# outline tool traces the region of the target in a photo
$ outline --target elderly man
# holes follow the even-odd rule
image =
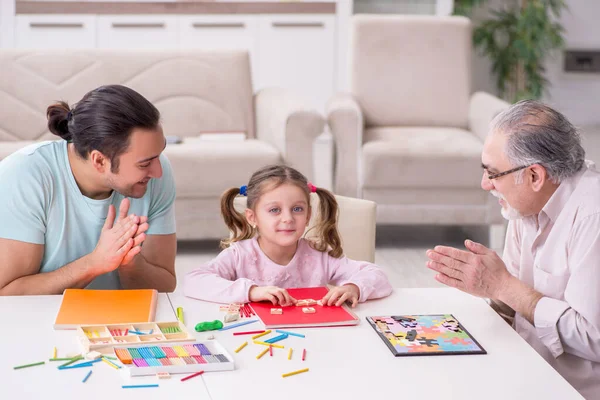
[[[522,101],[500,114],[493,122],[482,153],[483,178],[480,185],[499,199],[503,215],[509,222],[503,259],[483,245],[466,240],[467,251],[441,246],[427,252],[429,268],[438,272],[436,280],[476,296],[490,298],[495,308],[513,314],[515,330],[533,347],[586,398],[600,399],[600,175],[591,164],[585,162],[579,134],[572,124],[560,113],[536,101]]]

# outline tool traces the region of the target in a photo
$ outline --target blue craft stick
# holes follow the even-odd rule
[[[305,338],[305,336],[306,335],[297,333],[281,330],[275,330],[275,332],[279,333],[286,334],[303,338]]]
[[[269,339],[264,341],[266,343],[271,343],[271,344],[285,339],[288,338],[288,334],[285,333],[280,335]]]
[[[122,388],[126,389],[133,388],[148,388],[159,387],[159,385],[157,384],[148,384],[146,385],[122,385]]]
[[[253,320],[249,321],[246,321],[238,323],[231,325],[225,326],[222,328],[218,330],[221,331],[222,331],[234,328],[245,325],[253,323],[259,321],[257,320]]]
[[[127,332],[139,335],[144,335],[145,333],[138,331],[134,330],[130,330]]]
[[[76,364],[69,365],[65,366],[59,366],[58,369],[69,369],[85,367],[89,367],[93,366],[94,363],[101,361],[101,359],[94,359],[96,360],[92,360]]]
[[[153,333],[153,329],[151,329],[148,334],[152,334]]]
[[[86,382],[92,373],[93,371],[90,370],[82,381],[84,383]]]

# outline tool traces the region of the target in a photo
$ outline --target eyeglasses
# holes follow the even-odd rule
[[[529,164],[531,165],[526,165],[518,167],[502,172],[494,174],[488,174],[488,176],[487,176],[489,180],[497,179],[498,178],[509,174],[526,168],[534,164]]]

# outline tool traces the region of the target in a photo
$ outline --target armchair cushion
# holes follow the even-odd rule
[[[365,142],[362,154],[362,166],[363,188],[478,188],[481,178],[481,152],[483,146],[481,140],[470,132],[462,129],[429,127],[389,127],[365,129]]]

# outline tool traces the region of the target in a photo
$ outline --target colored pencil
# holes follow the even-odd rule
[[[189,375],[181,379],[181,381],[185,381],[192,378],[200,375],[204,373],[204,371],[199,371],[199,372]]]
[[[235,336],[239,335],[256,334],[263,333],[266,331],[264,330],[257,330],[259,331],[254,331],[238,332],[234,332],[233,335]]]
[[[45,364],[45,361],[41,361],[43,362],[40,362],[29,364],[17,366],[13,367],[14,370],[26,368],[40,365]]]
[[[306,369],[303,369],[287,373],[282,374],[282,376],[283,378],[298,374],[306,372],[310,371],[309,370],[309,368],[304,368]]]

